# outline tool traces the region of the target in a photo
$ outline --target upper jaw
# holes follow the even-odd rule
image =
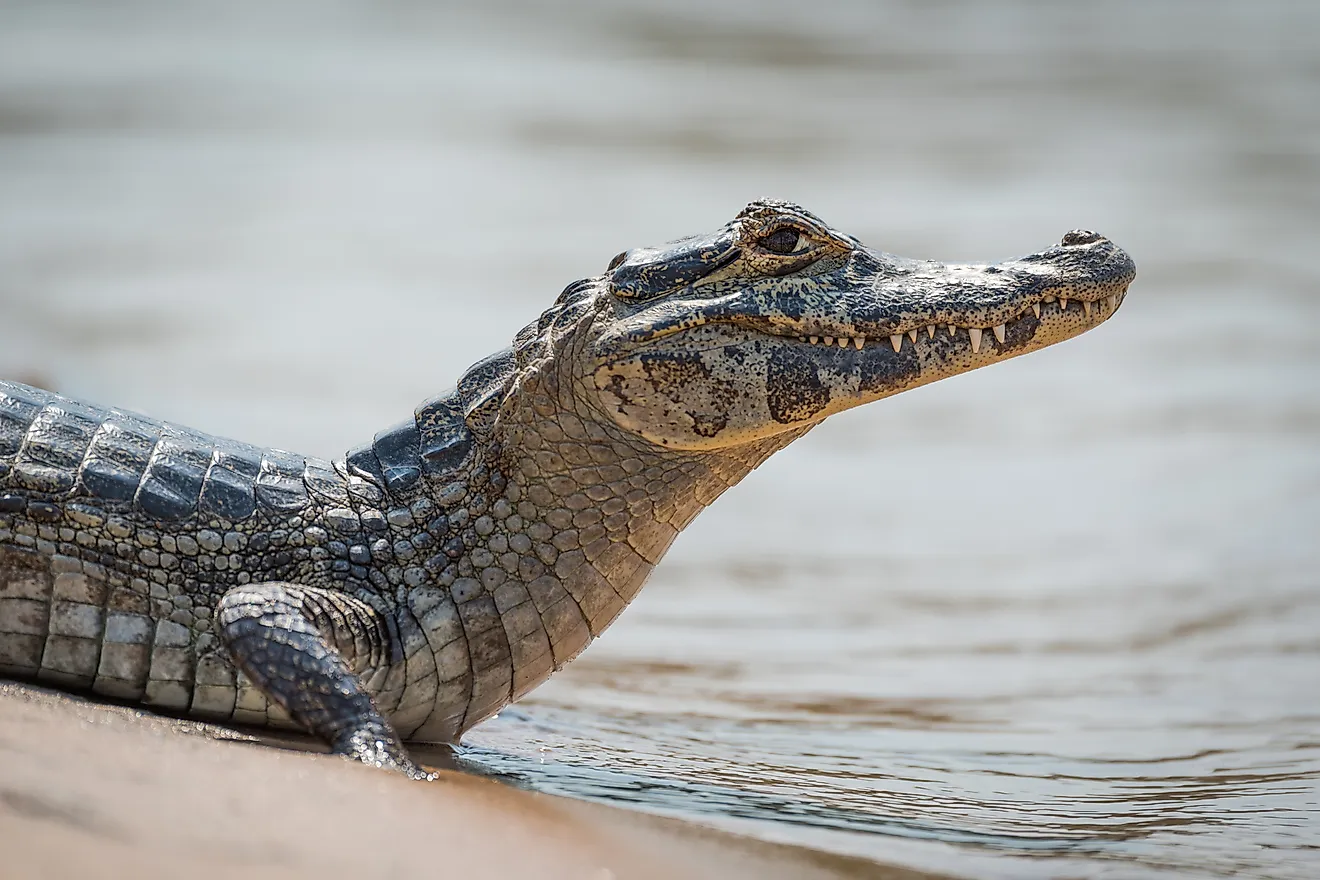
[[[1040,320],[1044,307],[1080,310],[1084,319],[1097,324],[1110,317],[1122,301],[1136,272],[1130,256],[1103,238],[1081,255],[1076,248],[1057,247],[1016,260],[990,265],[946,264],[903,260],[892,257],[866,281],[862,279],[833,298],[823,300],[824,309],[806,309],[794,314],[784,310],[734,310],[728,321],[773,335],[882,340],[928,331],[933,326],[1002,334],[1002,327],[1029,314]]]
[[[601,341],[600,354],[638,346],[708,323],[727,323],[769,335],[848,347],[884,344],[900,349],[903,337],[934,336],[932,329],[946,328],[951,335],[964,330],[977,348],[980,334],[991,334],[1002,343],[1006,325],[1032,314],[1039,321],[1043,309],[1077,310],[1088,327],[1103,322],[1117,309],[1135,275],[1135,264],[1122,249],[1099,236],[1082,244],[1061,245],[1015,260],[993,265],[961,265],[907,260],[858,247],[848,265],[824,279],[778,278],[755,282],[721,298],[671,298],[624,320]]]

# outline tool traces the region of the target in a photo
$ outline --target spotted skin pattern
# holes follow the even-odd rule
[[[835,412],[1060,341],[1104,321],[1115,311],[1135,273],[1129,257],[1098,234],[1076,231],[1048,251],[994,266],[957,266],[902,259],[866,248],[793,204],[761,200],[713,234],[619,254],[605,274],[574,283],[505,350],[470,368],[451,392],[423,403],[410,418],[332,462],[220,439],[127,412],[95,407],[16,383],[0,381],[0,674],[98,694],[201,718],[304,729],[351,758],[426,778],[408,756],[403,741],[449,742],[532,689],[583,650],[632,600],[675,537],[703,509],[772,454]]]

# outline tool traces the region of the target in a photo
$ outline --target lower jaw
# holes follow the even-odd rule
[[[1074,299],[1064,308],[1058,300],[1042,303],[1039,317],[1031,310],[999,327],[974,332],[976,328],[936,324],[933,335],[928,328],[917,331],[915,341],[912,334],[904,334],[898,339],[866,340],[860,352],[850,340],[848,364],[821,364],[822,369],[832,372],[839,367],[837,374],[841,380],[846,374],[856,382],[855,389],[837,397],[812,421],[896,394],[1045,348],[1082,334],[1107,320],[1121,303],[1120,295],[1112,308],[1105,300],[1092,304],[1089,312]]]
[[[891,347],[897,355],[907,346],[920,346],[945,338],[963,340],[972,354],[999,351],[1009,351],[1020,346],[1024,327],[1032,334],[1038,326],[1052,328],[1057,325],[1064,329],[1058,340],[1050,340],[1046,345],[1078,334],[1101,324],[1116,311],[1123,298],[1121,293],[1093,302],[1051,297],[998,326],[978,327],[965,323],[935,323],[903,333],[880,337],[798,336],[797,340],[808,345],[863,350],[878,347]]]

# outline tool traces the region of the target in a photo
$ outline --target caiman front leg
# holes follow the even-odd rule
[[[376,766],[400,771],[415,779],[433,779],[412,761],[394,728],[378,709],[353,666],[362,669],[370,657],[390,658],[392,639],[383,615],[365,603],[345,594],[287,583],[270,582],[234,588],[224,595],[217,606],[217,630],[235,665],[306,730],[329,743],[334,752]]]

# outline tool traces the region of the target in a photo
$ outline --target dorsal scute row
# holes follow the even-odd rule
[[[0,492],[13,491],[58,501],[87,498],[102,502],[106,509],[134,510],[160,522],[180,522],[194,517],[240,523],[262,510],[287,516],[308,507],[313,495],[337,497],[343,493],[342,482],[329,463],[277,449],[267,449],[207,434],[123,410],[89,406],[53,393],[0,380]]]

